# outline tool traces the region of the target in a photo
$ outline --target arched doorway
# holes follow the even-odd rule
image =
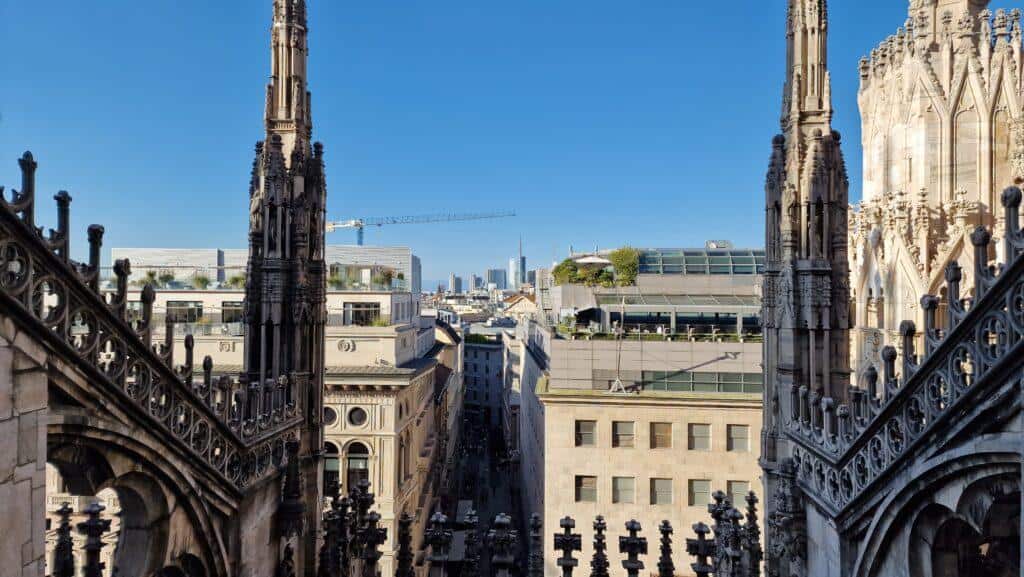
[[[369,480],[369,452],[367,448],[363,443],[355,442],[348,446],[346,457],[346,472],[345,487],[346,491],[350,491],[356,487],[361,480]]]

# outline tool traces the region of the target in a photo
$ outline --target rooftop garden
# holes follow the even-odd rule
[[[611,264],[578,262],[569,257],[557,265],[552,272],[555,285],[580,284],[587,286],[599,286],[609,288],[616,286],[634,286],[639,269],[640,251],[629,246],[625,246],[611,252],[606,258]]]

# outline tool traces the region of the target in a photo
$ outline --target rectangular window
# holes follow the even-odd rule
[[[694,479],[690,479],[688,485],[688,506],[705,506],[709,504],[711,499],[711,484],[710,480]]]
[[[634,422],[616,421],[613,422],[612,439],[612,447],[634,447]]]
[[[234,323],[243,322],[243,311],[244,303],[241,301],[223,301],[221,304],[222,318],[222,322],[227,323]]]
[[[344,321],[344,325],[369,326],[380,317],[380,303],[353,303],[347,302],[343,303]]]
[[[178,323],[194,323],[203,317],[203,303],[199,301],[168,301],[166,307],[166,313],[167,317],[171,322]]]
[[[656,422],[650,424],[650,448],[655,449],[668,448],[672,448],[672,423]]]
[[[575,502],[597,502],[597,478],[593,476],[575,476]]]
[[[745,481],[727,481],[727,491],[734,507],[742,510],[745,502],[745,498],[749,492],[749,483]]]
[[[613,477],[612,482],[612,503],[635,503],[635,480],[631,477]]]
[[[650,503],[653,505],[668,505],[672,504],[672,479],[662,478],[652,478],[650,481]]]
[[[745,425],[727,425],[728,438],[727,449],[730,452],[749,452],[749,426]]]
[[[575,421],[575,446],[580,447],[589,447],[596,446],[596,421],[582,420]]]
[[[688,439],[688,449],[698,451],[709,451],[711,448],[711,426],[708,424],[691,423],[688,428],[689,432]]]

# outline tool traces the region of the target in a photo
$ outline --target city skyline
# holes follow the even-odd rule
[[[515,203],[518,217],[504,220],[368,229],[367,245],[409,246],[423,258],[424,278],[444,279],[451,270],[482,271],[508,261],[521,235],[532,267],[564,258],[570,246],[701,246],[708,238],[728,238],[741,247],[763,244],[761,210],[726,211],[712,208],[709,199],[726,199],[729,206],[759,207],[768,139],[777,127],[784,17],[781,3],[746,3],[741,9],[750,17],[731,21],[729,35],[707,24],[723,16],[717,6],[651,2],[644,10],[626,11],[614,3],[531,3],[484,9],[467,2],[402,7],[315,2],[309,8],[320,34],[312,36],[310,72],[316,139],[326,142],[329,218],[502,209]],[[72,227],[121,219],[129,223],[152,211],[167,216],[144,227],[110,227],[106,247],[244,247],[245,239],[246,172],[258,137],[267,62],[250,56],[265,43],[267,10],[234,0],[212,6],[190,2],[145,8],[117,0],[98,5],[10,3],[3,8],[4,33],[27,57],[4,61],[3,70],[33,89],[8,93],[0,126],[0,155],[10,159],[31,148],[42,161],[40,187],[69,190],[78,209]],[[851,199],[860,191],[859,128],[856,100],[857,60],[906,15],[902,4],[875,0],[868,4],[835,3],[832,54],[837,126],[850,150]],[[98,39],[93,32],[113,21],[161,23],[126,27],[116,36]],[[717,61],[746,70],[743,81],[722,79]],[[720,79],[699,92],[690,90],[689,75]],[[346,230],[328,235],[329,244],[354,244],[354,232]],[[18,166],[0,162],[0,181],[14,182]],[[718,49],[716,58],[687,59],[697,46]],[[756,38],[763,47],[755,52],[736,38]],[[454,243],[462,248],[457,262],[443,255]],[[109,87],[117,86],[117,114],[108,103]],[[694,114],[714,105],[728,114]],[[96,75],[94,62],[114,63]]]

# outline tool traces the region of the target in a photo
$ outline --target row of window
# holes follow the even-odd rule
[[[486,374],[489,367],[486,364],[478,365],[476,363],[472,363],[466,362],[465,367],[466,371],[470,373],[479,373]],[[495,376],[501,376],[502,368],[499,366],[495,368]]]
[[[701,372],[679,371],[642,371],[641,387],[646,390],[653,390],[691,392],[754,393],[761,393],[763,389],[763,375],[759,373]]]
[[[356,407],[349,410],[347,418],[348,422],[353,426],[360,427],[366,424],[368,417],[367,413],[363,408]],[[338,415],[336,410],[330,407],[325,407],[323,421],[325,426],[333,426],[338,420]]]
[[[204,317],[203,302],[199,301],[167,301],[166,306],[166,316],[173,323],[193,323],[198,322]],[[221,306],[221,322],[230,323],[243,322],[243,311],[244,303],[240,301],[222,301]],[[139,307],[141,312],[141,301]]]
[[[711,451],[712,429],[710,424],[702,423],[689,423],[687,427],[687,449],[695,451]],[[673,447],[673,436],[674,424],[670,422],[650,422],[649,449],[668,449]],[[749,425],[730,424],[726,426],[727,442],[727,452],[750,452]],[[636,447],[635,421],[612,421],[612,447],[621,448]],[[575,420],[575,447],[597,447],[597,420]]]
[[[611,477],[611,503],[616,504],[628,504],[637,503],[636,477]],[[674,503],[673,486],[673,478],[649,478],[649,488],[646,502],[652,505],[670,505]],[[687,491],[686,502],[688,506],[705,506],[712,502],[712,481],[707,479],[689,479],[687,483]],[[596,503],[598,499],[598,480],[597,476],[576,475],[575,480],[575,501],[582,503]],[[742,508],[743,501],[750,490],[750,482],[729,480],[727,484],[727,493],[735,506]]]

